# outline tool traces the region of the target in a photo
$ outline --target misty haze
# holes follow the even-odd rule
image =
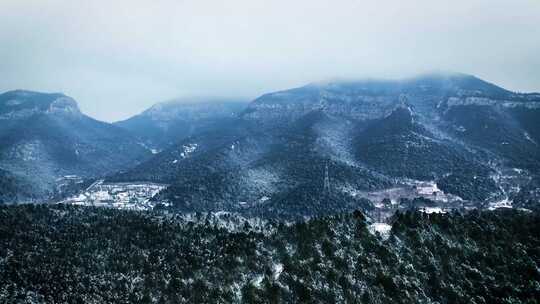
[[[0,303],[537,303],[540,298],[540,40],[540,3],[535,0],[446,2],[421,0],[255,1],[129,1],[5,0],[0,3],[0,70],[5,74],[0,83]]]

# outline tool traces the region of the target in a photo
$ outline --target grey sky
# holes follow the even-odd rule
[[[66,93],[78,100],[84,112],[99,119],[111,121],[128,117],[159,101],[181,96],[200,95],[217,95],[253,98],[262,93],[335,77],[401,77],[433,70],[447,70],[473,74],[512,90],[540,92],[540,0],[407,0],[267,0],[213,0],[0,0],[0,91],[18,88]]]

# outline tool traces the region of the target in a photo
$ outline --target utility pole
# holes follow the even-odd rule
[[[327,162],[325,166],[324,183],[324,191],[325,195],[329,195],[330,193],[330,184],[329,173],[328,164]]]

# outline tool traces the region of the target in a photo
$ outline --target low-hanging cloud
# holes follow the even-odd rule
[[[47,91],[61,91],[76,98],[85,112],[100,119],[112,121],[137,113],[155,102],[180,96],[201,95],[253,98],[265,92],[292,87],[328,78],[401,77],[433,70],[446,70],[470,73],[513,90],[524,91],[540,91],[540,4],[537,0],[490,1],[478,0],[435,1],[431,0],[294,0],[231,0],[227,1],[209,0],[116,0],[73,1],[69,0],[1,0],[0,6],[0,69],[3,75],[0,87],[2,91],[19,88]]]

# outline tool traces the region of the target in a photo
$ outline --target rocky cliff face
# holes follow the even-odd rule
[[[15,90],[0,95],[0,120],[15,119],[24,119],[32,116],[38,114],[61,115],[80,116],[82,115],[75,100],[62,94],[58,93],[47,94],[21,90]]]
[[[457,74],[444,75],[434,74],[406,80],[372,80],[349,82],[336,82],[312,84],[299,88],[264,95],[252,102],[243,114],[243,118],[271,125],[277,125],[292,121],[314,110],[321,110],[330,115],[335,115],[357,120],[368,120],[379,119],[388,115],[398,106],[405,103],[413,107],[418,114],[433,118],[440,114],[438,109],[464,105],[480,105],[498,106],[508,108],[519,108],[536,109],[540,107],[540,94],[519,94],[508,91],[469,75]]]

